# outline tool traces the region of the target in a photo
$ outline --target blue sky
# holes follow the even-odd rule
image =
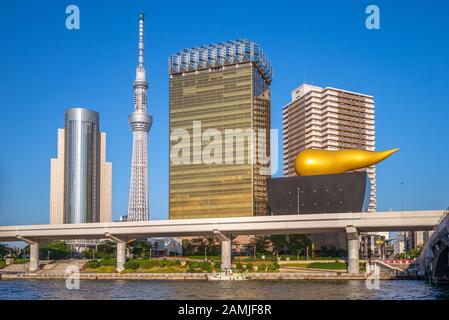
[[[183,48],[240,38],[247,38],[259,43],[274,66],[274,79],[272,83],[272,128],[281,129],[282,106],[289,101],[291,91],[305,81],[320,86],[330,86],[374,95],[376,106],[376,128],[377,150],[400,147],[400,151],[378,166],[378,210],[401,209],[401,182],[404,182],[404,208],[410,210],[446,208],[449,204],[449,126],[449,100],[446,96],[449,83],[449,3],[445,1],[319,1],[284,1],[268,2],[247,0],[242,3],[207,1],[188,2],[184,1],[23,1],[1,0],[0,5],[0,225],[49,223],[49,192],[50,158],[57,155],[57,129],[63,127],[64,109],[71,107],[86,107],[98,111],[101,116],[101,129],[108,134],[107,159],[113,163],[113,217],[127,213],[132,134],[126,118],[133,108],[132,86],[137,58],[137,21],[139,12],[145,12],[145,59],[149,84],[149,110],[155,119],[150,133],[150,219],[164,219],[168,217],[168,86],[167,57]],[[65,28],[65,7],[70,4],[78,5],[81,12],[81,30],[70,31]],[[381,14],[381,30],[365,29],[365,8],[370,4],[378,4]]]

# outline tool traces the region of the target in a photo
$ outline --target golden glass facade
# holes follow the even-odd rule
[[[180,73],[170,75],[170,132],[176,129],[187,130],[190,135],[190,163],[175,164],[171,158],[170,165],[170,219],[250,216],[267,214],[266,172],[261,171],[269,165],[259,163],[259,148],[266,146],[265,155],[269,157],[270,129],[270,93],[269,82],[263,76],[255,62],[250,61],[242,63]],[[209,129],[221,133],[222,141],[221,155],[222,163],[206,163],[200,159],[194,159],[193,140],[200,141],[202,151],[211,141],[205,138],[204,134]],[[246,137],[243,150],[233,143],[233,163],[229,163],[226,156],[225,131],[230,129],[245,130],[252,129],[257,138],[251,140],[257,142],[258,132],[263,132],[264,143],[250,143]],[[193,130],[193,123],[202,123],[200,132]],[[170,140],[170,150],[181,141]],[[244,156],[243,164],[236,159],[240,156]],[[249,161],[249,154],[253,154],[253,161]]]

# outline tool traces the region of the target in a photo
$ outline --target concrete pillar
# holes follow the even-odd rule
[[[353,274],[359,274],[359,235],[356,228],[351,226],[350,226],[346,228],[347,243],[348,253],[348,273]]]
[[[220,240],[221,242],[221,268],[223,271],[227,270],[231,270],[232,266],[232,239],[230,235],[228,237],[223,234],[223,233],[216,229],[214,229],[213,232]]]
[[[125,269],[126,255],[126,250],[127,246],[126,239],[116,237],[108,232],[106,234],[105,232],[105,237],[110,239],[115,242],[117,246],[116,263],[116,270],[117,272],[121,272]]]
[[[117,242],[117,263],[116,268],[117,272],[121,272],[125,269],[126,255],[126,242],[122,241],[124,242]]]
[[[221,243],[221,269],[224,270],[230,270],[232,266],[232,256],[231,252],[232,248],[232,243],[231,239],[228,238],[227,240],[222,240]]]
[[[37,242],[32,242],[34,243],[29,243],[30,247],[30,256],[29,271],[31,272],[35,272],[39,270],[39,243]]]

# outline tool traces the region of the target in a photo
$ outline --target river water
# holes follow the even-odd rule
[[[0,285],[0,300],[11,299],[29,299],[33,300],[42,299],[147,299],[151,300],[166,299],[255,299],[360,299],[367,300],[390,299],[449,299],[449,287],[437,287],[429,285],[422,281],[401,280],[391,281],[381,281],[379,289],[367,289],[364,281],[349,280],[329,281],[232,281],[225,282],[191,281],[148,281],[126,280],[81,280],[79,291],[66,289],[64,280],[1,280]]]

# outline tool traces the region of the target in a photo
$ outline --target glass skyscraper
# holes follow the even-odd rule
[[[51,159],[50,192],[50,224],[107,222],[112,221],[112,163],[106,161],[106,133],[99,131],[100,122],[98,113],[87,109],[79,108],[73,108],[65,111],[65,129],[58,129],[58,150],[56,158]]]
[[[272,78],[272,69],[270,63],[258,45],[248,40],[238,40],[183,50],[169,58],[170,90],[170,150],[181,142],[172,137],[176,130],[188,132],[191,138],[189,148],[188,161],[177,163],[170,159],[170,219],[250,216],[267,214],[266,171],[268,164],[259,161],[262,153],[269,157],[270,133],[270,85]],[[237,139],[231,154],[234,159],[244,154],[245,161],[225,161],[227,151],[224,143],[226,130],[245,131],[249,129],[255,134],[254,139],[245,139],[243,149],[237,149]],[[210,141],[202,135],[208,132],[220,133],[224,145],[214,151],[220,153],[221,162],[208,163],[200,156],[195,155],[195,149],[204,150]],[[200,131],[194,129],[195,125],[201,127]],[[249,161],[249,154],[253,155],[253,160]]]
[[[65,149],[66,153],[65,160],[65,182],[64,195],[66,200],[64,206],[64,219],[66,223],[76,223],[99,222],[99,192],[98,192],[100,173],[99,163],[100,147],[99,116],[97,112],[80,108],[74,108],[65,111]]]

